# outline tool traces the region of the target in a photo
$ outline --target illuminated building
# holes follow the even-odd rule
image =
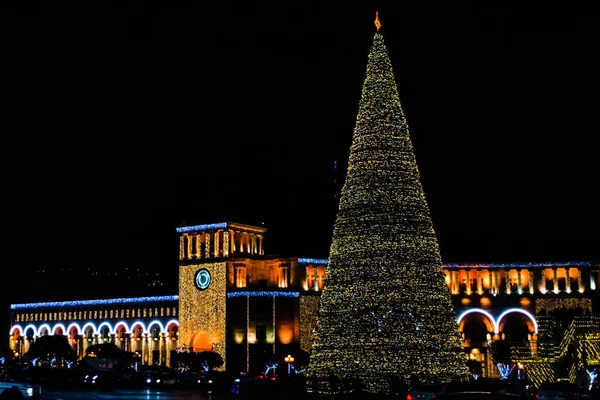
[[[179,227],[179,293],[173,296],[146,297],[19,304],[12,304],[10,347],[20,354],[26,352],[31,342],[42,335],[66,335],[74,349],[81,357],[90,344],[110,342],[124,350],[139,352],[144,363],[170,365],[173,352],[178,350],[215,351],[223,356],[226,368],[232,371],[259,371],[271,355],[294,355],[301,350],[311,351],[321,291],[326,287],[325,272],[329,260],[268,256],[263,251],[264,228],[236,223],[222,223]],[[598,265],[590,263],[557,263],[442,265],[436,246],[422,189],[414,179],[414,185],[402,195],[404,204],[414,208],[415,213],[391,212],[385,206],[378,211],[394,224],[379,224],[407,243],[407,253],[425,250],[428,267],[440,271],[436,289],[447,287],[458,326],[448,327],[458,332],[468,357],[483,364],[485,376],[495,376],[498,372],[492,361],[491,350],[494,344],[505,342],[514,348],[512,361],[521,361],[535,379],[551,379],[552,364],[563,357],[572,344],[588,361],[600,363],[598,340],[600,330],[597,304]],[[381,92],[400,105],[390,68],[383,80],[371,74],[374,84],[365,90],[369,96],[364,109],[375,110],[376,98]],[[378,108],[382,114],[373,119],[365,113],[358,118],[367,128],[376,118],[387,129],[401,119],[405,130],[404,116],[394,112],[392,105]],[[398,242],[382,236],[373,241],[353,240],[345,243],[349,254],[357,247],[367,255],[375,246],[392,248]],[[562,309],[588,311],[589,316],[573,320],[568,327],[557,327],[553,311]],[[404,275],[402,284],[413,290],[418,286],[421,294],[428,290],[430,281],[413,272]],[[415,241],[407,230],[396,229],[398,217],[406,221],[411,217],[410,228],[425,225],[427,233]],[[361,156],[359,162],[369,166],[374,175],[383,166],[393,170],[388,157],[372,158]],[[373,58],[377,73],[389,60],[379,34]],[[353,200],[383,199],[379,205],[391,205],[392,201],[378,186]],[[412,155],[407,151],[397,165],[405,164],[410,166],[401,177],[417,178],[418,174]],[[428,326],[413,324],[418,334],[437,335],[435,321],[423,319]],[[559,328],[562,339],[557,345],[542,337]],[[391,280],[370,280],[371,288],[390,284]],[[370,139],[355,145],[364,150],[374,147]],[[412,150],[406,130],[402,132],[404,148]],[[381,315],[374,322],[393,325]],[[374,274],[394,264],[387,264],[371,270]],[[448,312],[451,307],[437,307],[438,312]],[[373,221],[363,221],[362,227],[369,228]],[[359,265],[363,257],[351,254]],[[348,268],[349,272],[364,272],[358,268]],[[396,134],[389,136],[389,144],[395,140]],[[435,290],[445,298],[448,293]]]
[[[268,256],[264,255],[263,239],[266,228],[228,222],[176,228],[179,235],[179,295],[165,296],[16,304],[11,305],[10,347],[19,354],[25,353],[33,340],[42,335],[66,335],[72,347],[81,358],[88,345],[102,343],[115,343],[120,349],[139,353],[144,363],[170,365],[173,351],[214,351],[220,353],[226,363],[224,369],[259,371],[267,359],[274,353],[297,354],[299,350],[310,351],[319,292],[323,290],[326,260],[306,258]]]
[[[310,351],[320,295],[323,288],[327,259],[281,258],[263,255],[264,228],[232,223],[224,223],[179,228],[179,295],[164,296],[15,304],[11,305],[10,347],[20,354],[26,352],[31,342],[41,335],[65,335],[79,356],[83,356],[86,347],[92,344],[112,342],[122,349],[139,353],[145,363],[160,363],[169,365],[173,351],[187,347],[193,351],[212,350],[220,352],[231,370],[258,370],[264,367],[265,354],[296,355],[299,350]],[[504,341],[512,344],[526,365],[549,363],[562,346],[544,341],[544,335],[558,322],[549,314],[556,309],[581,310],[593,314],[585,320],[594,329],[598,307],[596,299],[600,265],[589,262],[486,264],[443,264],[445,283],[451,295],[465,351],[469,357],[482,363],[485,376],[497,376],[498,372],[491,359],[492,343]],[[210,273],[210,281],[206,289],[197,289],[195,273],[204,268]],[[567,331],[564,340],[573,341],[574,332]],[[595,346],[592,342],[587,348],[593,358]],[[201,286],[208,283],[200,279]]]
[[[600,266],[591,262],[540,262],[534,263],[445,264],[444,269],[445,281],[452,296],[465,351],[470,359],[482,363],[484,377],[500,377],[493,352],[496,347],[504,347],[513,363],[520,362],[525,365],[529,377],[535,384],[564,377],[574,383],[576,371],[588,365],[600,365],[600,321],[597,285]],[[565,371],[558,369],[560,365],[566,365]],[[578,355],[570,359],[573,351]]]

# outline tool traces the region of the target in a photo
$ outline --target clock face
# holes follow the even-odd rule
[[[196,272],[194,281],[195,285],[199,290],[203,290],[208,288],[210,284],[211,280],[211,276],[208,270],[203,268],[204,269],[201,269]]]

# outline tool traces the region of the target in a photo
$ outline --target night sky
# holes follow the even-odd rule
[[[88,267],[116,270],[127,266],[176,271],[178,248],[176,226],[227,221],[264,225],[268,230],[265,243],[267,254],[327,258],[335,214],[334,194],[343,179],[374,27],[375,9],[379,10],[384,38],[390,55],[444,262],[594,261],[600,259],[600,208],[596,193],[598,185],[598,135],[600,17],[569,17],[559,9],[533,13],[507,4],[478,9],[470,2],[333,2],[292,0],[276,2],[217,2],[211,6],[200,2],[125,2],[72,4],[3,9],[0,23],[3,199],[3,264],[82,270]]]

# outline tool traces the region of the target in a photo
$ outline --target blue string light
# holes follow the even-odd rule
[[[584,262],[577,262],[573,261],[571,262],[561,262],[519,263],[493,263],[485,264],[487,263],[475,264],[443,264],[444,268],[456,269],[465,268],[535,268],[558,267],[588,267],[592,266],[592,263],[588,261]]]
[[[298,258],[298,263],[303,264],[328,264],[328,259],[323,259],[305,258]]]
[[[180,227],[176,228],[176,232],[179,233],[191,232],[196,231],[200,231],[216,229],[223,229],[227,228],[227,222],[223,222],[221,223],[205,224],[201,225],[189,226]]]
[[[160,296],[150,297],[128,298],[101,299],[95,300],[77,300],[73,301],[51,302],[28,303],[20,304],[11,304],[10,308],[14,310],[21,309],[50,308],[75,307],[78,306],[88,306],[105,305],[122,304],[145,303],[155,302],[178,301],[179,297],[177,294],[172,296]]]

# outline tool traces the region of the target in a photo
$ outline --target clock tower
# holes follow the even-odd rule
[[[179,260],[179,332],[178,345],[193,352],[211,351],[219,353],[226,362],[227,329],[227,285],[228,275],[228,266],[236,257],[263,256],[263,236],[266,231],[265,228],[228,222],[190,226],[176,228],[180,239]],[[220,369],[224,370],[227,365],[223,365]]]

